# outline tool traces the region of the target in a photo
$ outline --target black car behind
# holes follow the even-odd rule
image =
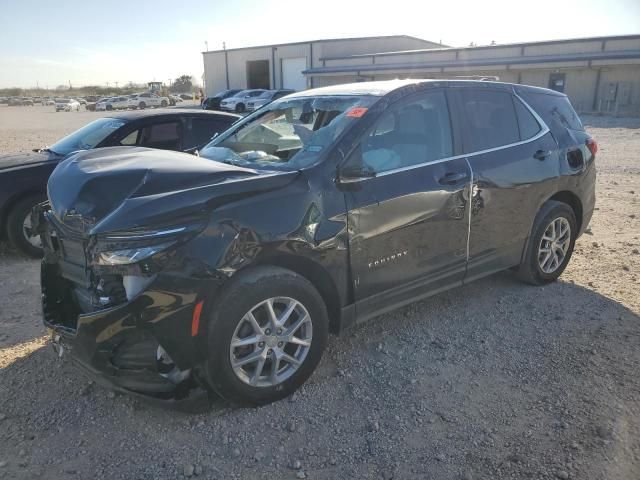
[[[216,134],[225,130],[240,117],[233,114],[218,112],[204,112],[196,110],[154,110],[117,113],[98,119],[48,147],[30,152],[0,155],[0,236],[7,237],[18,249],[27,254],[36,256],[41,254],[40,238],[32,232],[29,213],[34,205],[46,199],[46,183],[53,169],[72,152],[111,146],[143,146],[152,148],[181,151],[193,150],[206,143]]]
[[[230,89],[219,92],[211,97],[205,98],[201,105],[203,110],[220,110],[220,102],[225,99],[231,97],[237,93],[241,91],[241,89]]]

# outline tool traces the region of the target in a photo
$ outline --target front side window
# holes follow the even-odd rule
[[[366,95],[348,96],[339,96],[301,97],[274,101],[239,122],[225,133],[217,137],[200,152],[201,156],[223,162],[254,168],[264,168],[286,170],[295,170],[314,164],[345,130],[354,124],[379,97]]]
[[[363,168],[374,173],[378,173],[426,163],[453,156],[453,146],[449,113],[445,94],[441,91],[433,91],[392,107],[385,111],[368,132],[364,135],[359,148],[354,151],[355,158],[350,158],[349,162],[355,168]]]
[[[213,118],[191,118],[185,136],[185,140],[184,149],[187,149],[199,146],[211,140],[214,135],[224,130],[232,123],[231,120],[227,121],[223,119]]]
[[[520,141],[520,135],[511,93],[502,91],[465,88],[460,91],[462,102],[462,113],[467,122],[467,126],[464,130],[464,153],[470,153],[512,144]]]

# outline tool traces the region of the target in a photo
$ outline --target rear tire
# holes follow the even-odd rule
[[[538,213],[535,220],[525,254],[518,269],[518,275],[521,280],[532,285],[543,285],[554,281],[563,273],[571,258],[578,231],[577,223],[573,209],[567,204],[556,201],[547,201]],[[569,231],[562,235],[562,233],[568,226]]]
[[[22,253],[31,257],[41,257],[43,253],[42,247],[38,246],[38,242],[33,243],[27,238],[28,230],[25,226],[25,221],[35,205],[46,200],[46,196],[42,194],[38,194],[25,197],[17,202],[10,211],[7,217],[7,235],[10,242]]]
[[[161,107],[165,107],[167,106],[167,102],[164,100],[162,100],[161,105]]]
[[[264,405],[284,398],[292,393],[308,379],[318,364],[326,345],[328,333],[328,314],[321,296],[309,281],[293,272],[279,267],[260,267],[244,273],[239,272],[231,285],[217,298],[208,322],[208,358],[203,368],[204,377],[212,389],[232,403],[247,406]],[[264,354],[262,362],[255,360],[243,366],[237,364],[250,356]],[[255,339],[250,344],[232,347],[231,343],[240,339]],[[270,323],[268,305],[272,305],[275,320]],[[248,321],[249,313],[254,314],[255,323]]]
[[[144,109],[146,107],[146,103],[145,102],[141,102],[138,104],[138,108],[140,109]]]

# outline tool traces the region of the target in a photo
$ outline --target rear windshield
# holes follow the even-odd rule
[[[569,100],[566,96],[554,95],[526,92],[522,94],[524,98],[553,130],[558,127],[562,127],[573,130],[584,131],[584,128],[578,115],[573,108]]]

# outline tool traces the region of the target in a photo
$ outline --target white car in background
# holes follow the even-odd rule
[[[295,90],[291,89],[280,89],[278,90],[270,90],[266,91],[262,94],[247,102],[246,107],[247,111],[252,111],[256,110],[269,103],[275,100],[290,94],[295,93]]]
[[[153,93],[147,92],[136,95],[138,96],[129,99],[129,107],[142,109],[152,107],[166,107],[170,104],[169,98],[157,95]]]
[[[220,102],[220,110],[234,111],[238,113],[246,112],[247,103],[266,92],[268,91],[264,89],[250,89],[241,91],[232,97],[226,98]]]
[[[56,112],[61,111],[74,111],[72,110],[79,111],[80,109],[80,103],[74,99],[57,98],[55,101],[55,108]]]
[[[107,109],[107,103],[113,100],[116,97],[109,97],[98,101],[95,105],[95,111],[106,111]]]
[[[128,109],[130,105],[130,98],[126,96],[120,96],[118,97],[113,97],[109,99],[105,102],[105,110],[115,110]]]

